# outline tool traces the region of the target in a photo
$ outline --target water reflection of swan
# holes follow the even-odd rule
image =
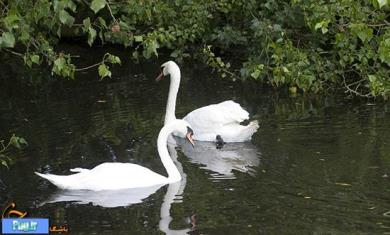
[[[183,170],[181,163],[177,159],[177,153],[175,149],[175,144],[168,144],[168,148],[171,155],[172,159],[175,163],[183,178],[180,182],[173,183],[168,185],[168,187],[165,197],[164,195],[164,200],[161,206],[160,212],[160,216],[159,229],[165,233],[165,234],[172,235],[186,234],[191,231],[189,228],[178,230],[173,230],[169,228],[170,222],[172,221],[172,217],[170,215],[170,210],[171,206],[175,201],[179,202],[179,200],[183,200],[182,197],[186,184],[186,175]]]
[[[59,190],[54,194],[45,202],[40,205],[49,203],[64,202],[73,202],[76,204],[86,204],[91,203],[95,206],[100,206],[108,208],[127,206],[134,204],[140,203],[154,193],[164,185],[151,186],[153,187],[138,188],[117,190],[92,191],[90,190]]]
[[[194,148],[186,143],[185,143],[184,139],[179,138],[175,138],[177,143],[181,148],[185,156],[189,158],[192,163],[204,165],[201,168],[209,170],[218,173],[213,175],[213,178],[224,178],[226,179],[235,178],[234,171],[252,174],[255,173],[254,167],[258,166],[260,162],[258,150],[254,145],[248,142],[240,143],[230,143],[229,145],[225,145],[223,149],[216,149],[215,144],[208,142],[196,142],[196,148]]]

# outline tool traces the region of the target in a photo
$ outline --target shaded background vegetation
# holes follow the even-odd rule
[[[74,65],[74,59],[70,53],[56,48],[57,43],[65,38],[95,46],[108,43],[122,45],[128,49],[129,58],[135,60],[152,58],[163,52],[168,52],[172,58],[178,61],[189,58],[195,58],[204,62],[218,71],[222,77],[228,76],[234,79],[255,79],[276,86],[289,87],[291,92],[302,91],[318,92],[333,88],[339,88],[350,94],[367,97],[379,96],[387,98],[390,92],[389,76],[390,56],[390,37],[389,8],[387,0],[332,0],[328,1],[300,0],[281,1],[261,0],[224,0],[220,1],[202,0],[192,1],[176,0],[164,1],[142,0],[137,1],[95,0],[39,0],[35,1],[0,1],[0,49],[2,53],[10,53],[21,57],[27,66],[44,63],[51,67],[52,73],[60,76],[74,78],[75,72],[90,68],[97,67],[100,77],[111,77],[110,65],[122,62],[114,55],[107,54],[102,58],[96,58],[96,63],[80,68]]]

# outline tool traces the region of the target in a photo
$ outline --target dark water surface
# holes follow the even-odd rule
[[[251,143],[226,145],[222,150],[216,150],[213,144],[197,143],[195,150],[178,140],[179,147],[169,149],[180,162],[186,177],[181,183],[154,189],[142,202],[130,205],[133,193],[128,191],[91,193],[61,191],[32,173],[35,171],[69,175],[69,168],[79,167],[90,168],[100,163],[110,161],[137,163],[165,175],[157,154],[156,139],[162,125],[169,83],[167,79],[157,84],[154,79],[158,72],[160,61],[136,65],[126,62],[120,67],[113,67],[113,79],[99,81],[94,71],[78,75],[77,81],[54,80],[43,68],[25,72],[20,65],[7,61],[0,64],[0,139],[8,139],[13,132],[29,141],[29,147],[15,157],[10,170],[0,169],[0,201],[3,206],[14,200],[18,209],[28,211],[30,217],[49,217],[51,225],[67,225],[74,234],[189,234],[390,234],[390,105],[385,103],[351,100],[339,95],[293,96],[250,85],[235,84],[217,79],[211,72],[191,63],[182,64],[182,81],[177,104],[177,116],[182,117],[195,108],[229,99],[238,100],[261,124]],[[92,56],[84,64],[99,61],[100,51],[84,51]],[[18,82],[17,77],[35,81],[50,80],[43,85]],[[68,48],[75,51],[81,48]]]

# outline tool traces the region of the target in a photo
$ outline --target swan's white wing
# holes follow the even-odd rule
[[[39,176],[48,180],[59,188],[66,189],[71,189],[102,190],[113,190],[129,188],[146,187],[161,184],[166,184],[167,178],[152,171],[147,168],[135,164],[125,163],[103,163],[90,170],[84,170],[79,173],[71,175],[56,175],[35,173]]]
[[[84,183],[93,190],[105,190],[120,189],[129,188],[146,187],[158,184],[164,184],[167,178],[154,172],[149,169],[142,166],[136,164],[124,163],[104,163],[97,166],[90,171],[85,173],[85,177],[79,180],[86,182]],[[115,180],[113,183],[113,178]]]
[[[249,118],[249,113],[242,108],[239,104],[233,101],[229,100],[230,101],[225,101],[218,104],[209,105],[195,110],[186,115],[183,119],[190,123],[190,124],[194,129],[201,133],[194,133],[199,134],[205,132],[209,132],[213,130],[219,129],[225,125],[236,124],[241,122]]]
[[[252,136],[257,130],[259,126],[257,121],[253,121],[247,126],[240,125],[240,122],[249,119],[249,113],[242,108],[239,104],[230,100],[220,103],[207,106],[194,110],[185,117],[183,119],[191,125],[194,131],[194,139],[201,141],[215,141],[217,134],[221,136],[225,142],[244,142],[250,140]]]

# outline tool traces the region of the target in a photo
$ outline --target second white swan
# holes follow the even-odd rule
[[[251,122],[246,126],[239,124],[242,122],[249,119],[249,113],[245,110],[236,102],[230,100],[202,107],[191,112],[182,119],[186,121],[193,127],[194,133],[194,140],[205,141],[212,141],[223,145],[224,142],[242,142],[249,141],[254,133],[258,130],[259,125],[257,120]],[[161,65],[162,72],[160,74],[156,79],[157,81],[161,80],[164,76],[170,75],[170,85],[166,109],[165,124],[169,123],[176,120],[175,111],[177,94],[180,86],[181,73],[177,64],[171,60]],[[184,137],[181,134],[177,136]]]

